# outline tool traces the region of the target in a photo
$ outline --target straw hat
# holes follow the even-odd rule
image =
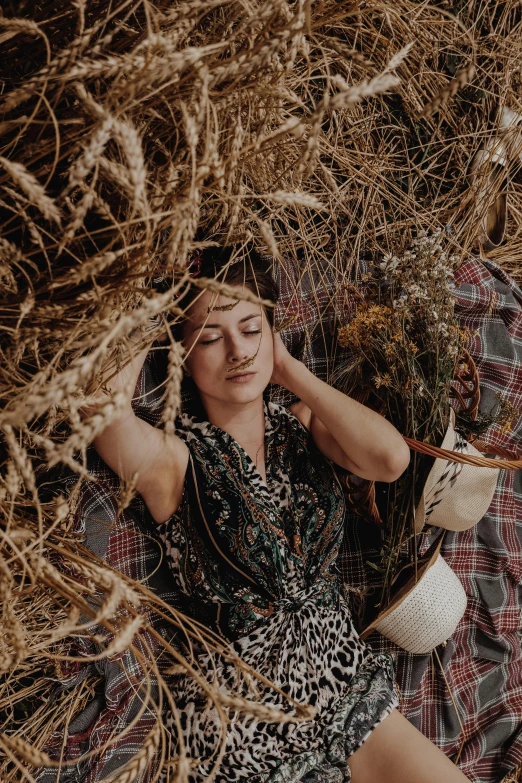
[[[440,554],[442,537],[437,543],[431,556],[418,568],[417,572],[397,594],[389,605],[360,635],[363,640],[373,631],[377,631],[403,649],[413,654],[426,654],[451,637],[465,612],[467,601],[467,596],[459,579]]]
[[[463,531],[469,529],[485,515],[491,503],[496,487],[500,469],[480,467],[447,461],[437,457],[425,483],[420,501],[415,512],[415,532],[419,533],[426,523],[453,531]],[[455,412],[450,408],[450,421],[442,445],[443,449],[476,456],[482,456],[478,450],[455,431]]]

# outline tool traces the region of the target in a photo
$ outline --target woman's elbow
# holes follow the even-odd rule
[[[385,461],[387,477],[381,480],[390,483],[396,481],[404,472],[408,466],[410,461],[410,450],[405,441],[401,437],[401,439],[391,454],[388,454]]]

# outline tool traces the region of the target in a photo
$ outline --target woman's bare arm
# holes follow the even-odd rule
[[[319,379],[301,362],[291,356],[283,345],[280,337],[277,333],[274,338],[274,373],[272,381],[283,386],[300,398],[301,402],[292,407],[295,414],[310,431],[316,444],[323,454],[333,461],[361,478],[385,482],[393,482],[405,471],[410,459],[409,448],[397,429],[385,418]]]
[[[155,521],[161,523],[170,517],[178,507],[181,500],[186,469],[188,462],[188,448],[176,435],[168,435],[139,418],[133,412],[131,401],[138,377],[148,352],[149,347],[137,351],[132,360],[113,377],[102,384],[111,392],[122,392],[126,400],[119,413],[93,441],[94,448],[107,465],[126,481],[135,480],[135,487],[142,496]],[[103,391],[98,395],[99,403],[94,403],[82,411],[84,416],[94,413],[108,398]]]

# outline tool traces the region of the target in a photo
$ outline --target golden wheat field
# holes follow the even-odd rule
[[[65,735],[73,716],[93,698],[100,675],[95,671],[76,688],[50,696],[61,666],[74,658],[70,640],[102,628],[97,663],[134,646],[152,611],[161,612],[167,626],[230,658],[217,639],[161,601],[148,588],[106,568],[86,550],[73,526],[75,499],[87,477],[85,448],[119,411],[117,395],[87,420],[79,415],[92,386],[108,367],[120,367],[133,352],[128,334],[158,314],[182,315],[182,293],[189,280],[188,262],[195,251],[216,244],[251,242],[278,261],[292,257],[301,269],[325,270],[339,283],[357,278],[358,258],[374,258],[407,245],[413,236],[444,227],[457,265],[475,248],[485,217],[501,190],[509,195],[505,237],[487,254],[517,279],[522,281],[522,134],[522,7],[517,0],[451,0],[435,3],[402,0],[175,0],[7,0],[0,11],[0,421],[2,436],[0,463],[0,593],[2,600],[0,643],[0,781],[33,781],[35,767],[53,765],[45,749],[52,735]],[[159,717],[133,758],[110,781],[154,780],[169,751],[168,733],[160,720],[162,704],[170,704],[167,671],[194,669],[165,637],[154,635],[167,663],[140,658],[145,680],[158,684],[148,707]],[[209,683],[203,685],[225,724],[231,708],[278,720],[282,715],[238,693],[226,696]],[[182,351],[174,341],[169,348],[163,419],[167,428],[179,406]],[[501,139],[504,159],[499,176],[491,177],[487,164],[470,169],[480,150],[491,150]],[[55,492],[48,477],[63,465],[77,478],[68,495]],[[183,752],[171,762],[172,780],[187,781],[189,762]],[[119,509],[131,502],[133,486],[121,487]],[[258,675],[236,660],[239,674],[254,683]],[[226,292],[226,286],[203,278],[196,285]],[[161,292],[152,283],[159,276],[171,281]]]

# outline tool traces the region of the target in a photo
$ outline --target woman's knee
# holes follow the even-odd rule
[[[366,741],[348,760],[353,783],[430,783],[464,783],[468,780],[460,770],[450,761],[448,757],[419,731],[397,710],[393,710],[372,732]]]

